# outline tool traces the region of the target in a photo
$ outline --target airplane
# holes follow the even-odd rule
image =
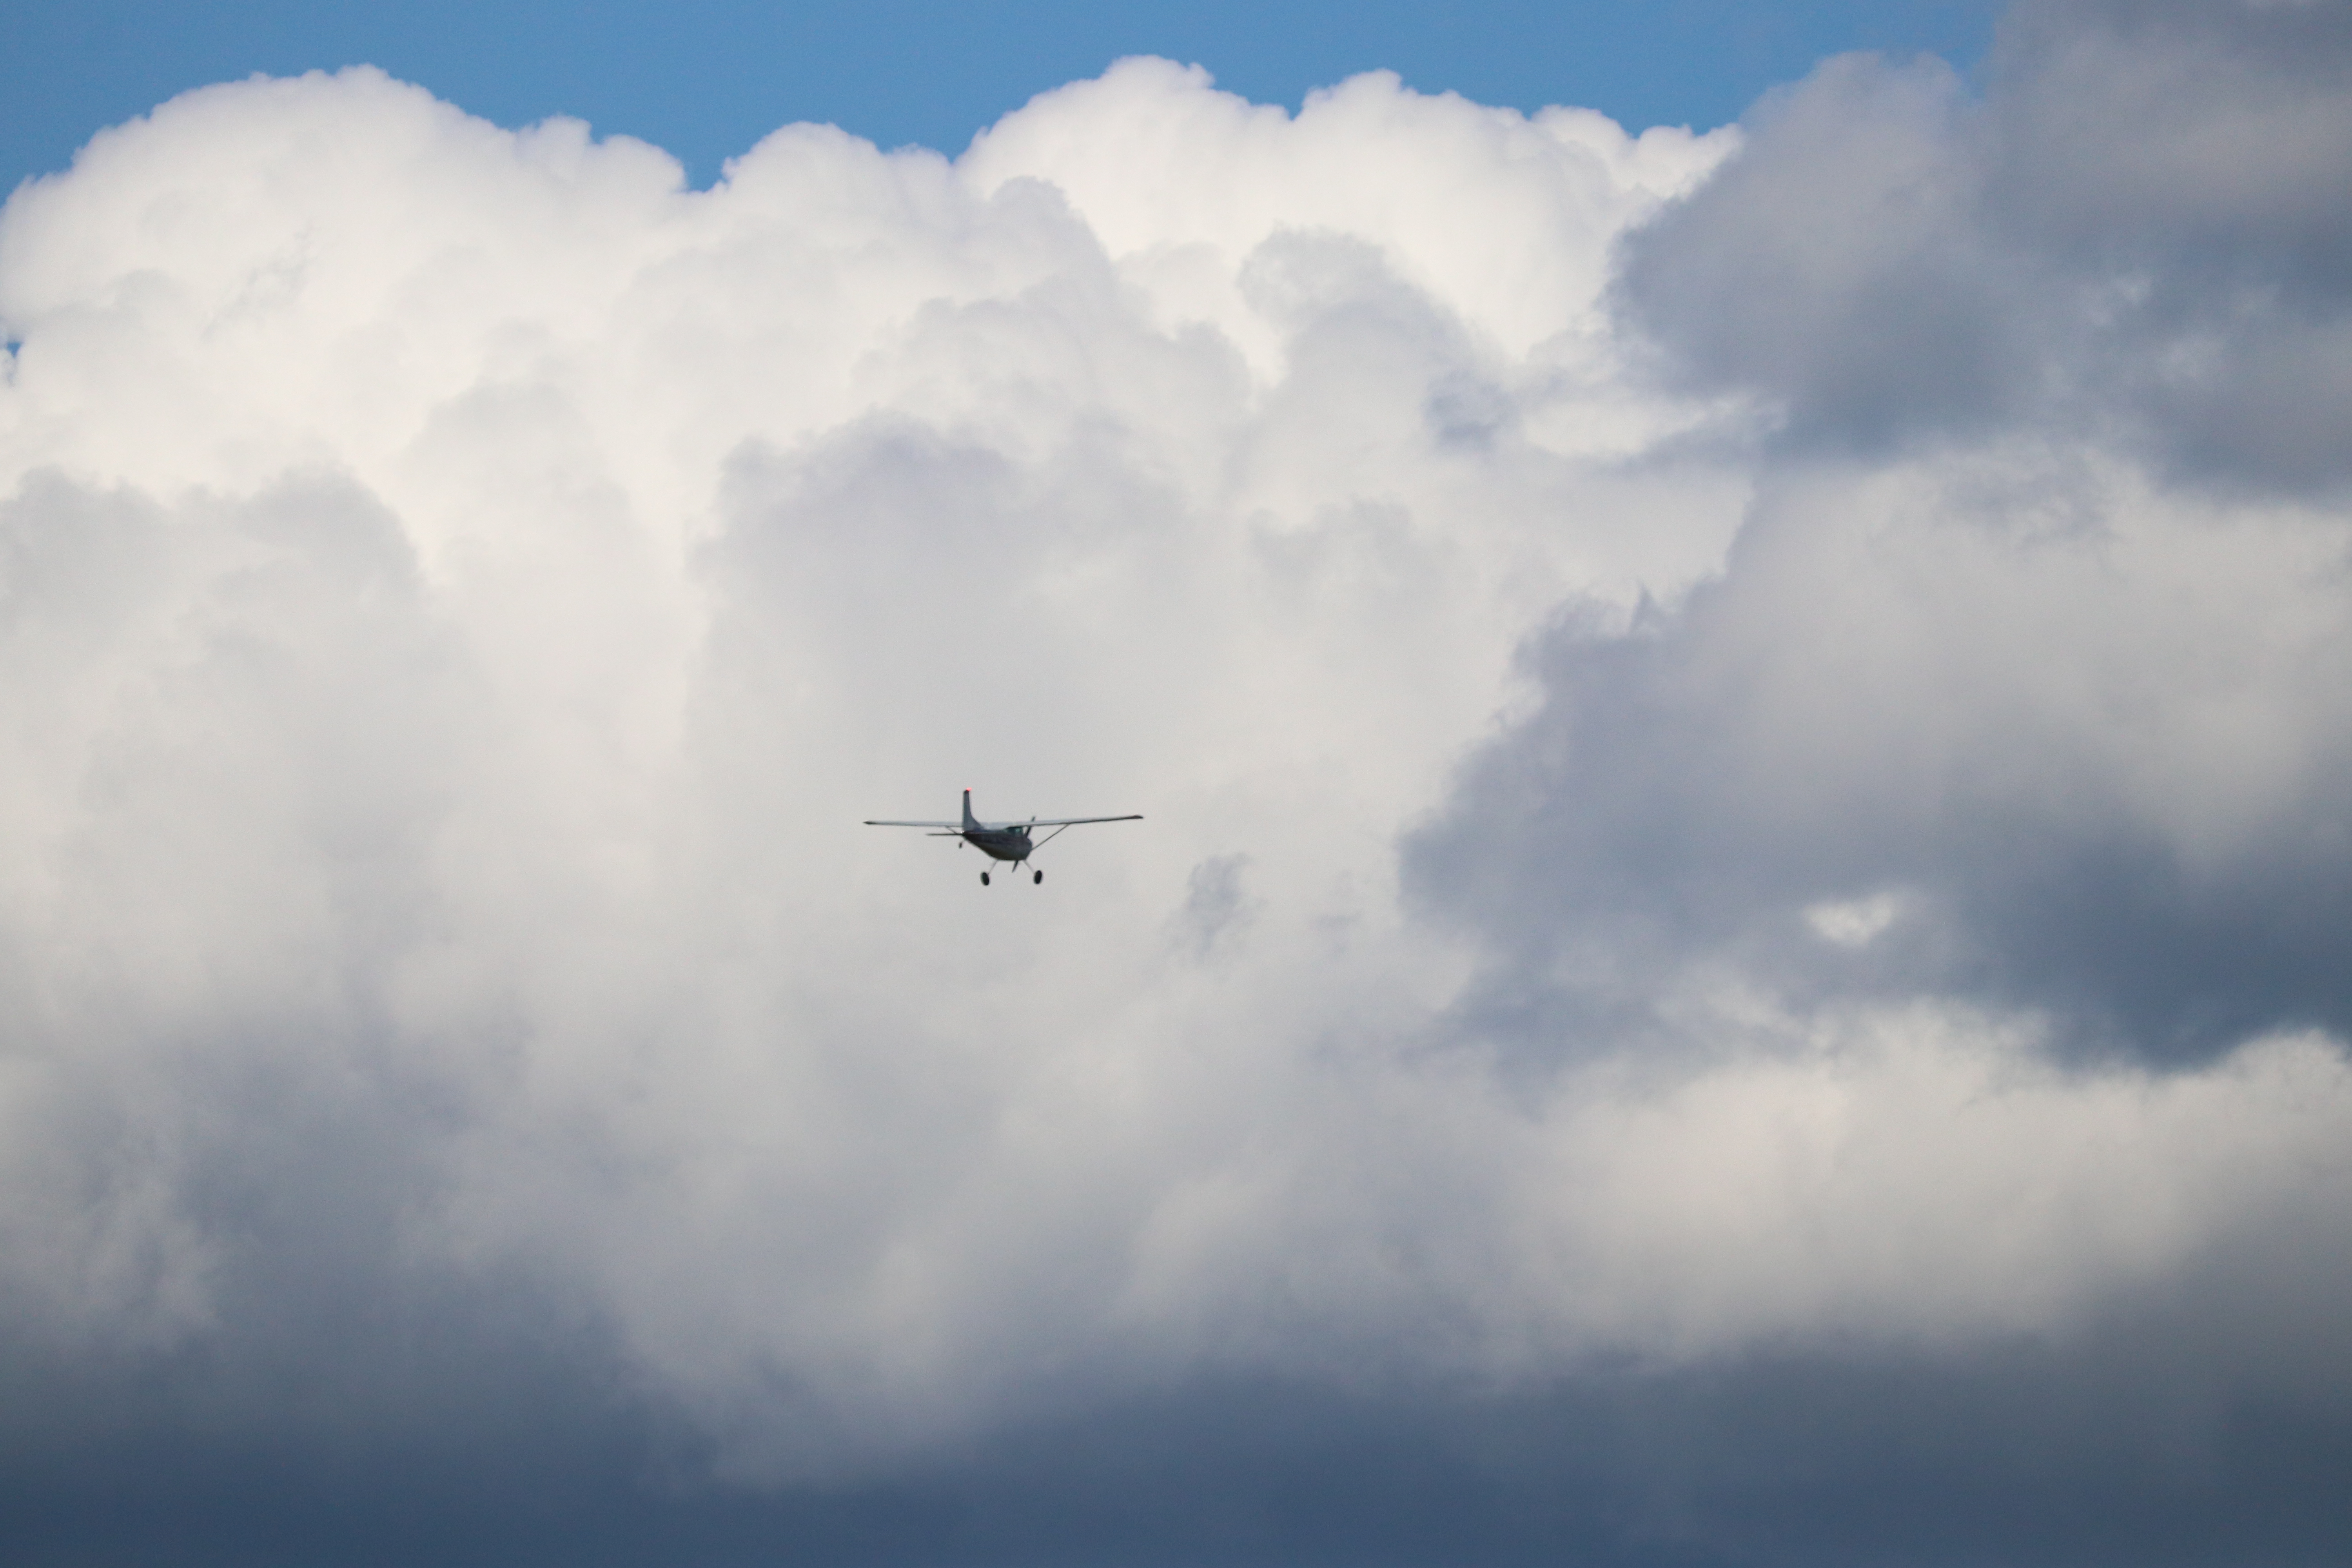
[[[972,812],[971,789],[963,792],[961,822],[866,819],[864,825],[923,827],[937,830],[929,836],[953,837],[979,848],[994,860],[1020,863],[1070,826],[1142,819],[1140,814],[1076,818],[1044,819],[1034,817],[1025,822],[992,824],[979,821]],[[1055,831],[1033,842],[1032,829],[1051,826]],[[983,887],[991,883],[991,874],[983,868],[979,877]],[[1033,884],[1042,884],[1043,869],[1034,869]]]

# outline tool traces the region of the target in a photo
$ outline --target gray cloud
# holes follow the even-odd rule
[[[1949,69],[1932,60],[1899,70],[1871,56],[1833,60],[1756,111],[1750,142],[1702,192],[1633,237],[1623,290],[1684,377],[1759,391],[1780,403],[1799,438],[1881,448],[1926,428],[1979,429],[2005,414],[2032,382],[2034,312],[2015,308],[2032,292],[1976,223],[1980,181],[1959,140],[1974,111]]]
[[[1187,896],[1177,923],[1181,945],[1204,961],[1243,938],[1255,913],[1255,904],[1244,889],[1248,857],[1238,855],[1213,856],[1202,861],[1187,879]]]
[[[2021,5],[2004,21],[1985,101],[1974,102],[1933,62],[1897,69],[1863,56],[1833,62],[1756,111],[1748,149],[1705,193],[1635,239],[1625,291],[1685,374],[1758,393],[1782,413],[1792,439],[1843,447],[1978,437],[2011,421],[2078,440],[2136,433],[2142,455],[2178,475],[2273,489],[2338,486],[2345,479],[2342,380],[2352,239],[2339,201],[2352,135],[2343,85],[2352,41],[2335,6],[2051,4]]]
[[[2346,716],[2339,698],[2352,657],[2338,594],[2339,529],[2326,515],[2293,511],[2255,518],[2158,499],[2108,477],[1978,456],[1916,468],[1895,485],[1850,468],[1809,468],[1768,486],[1722,580],[1623,637],[1565,625],[1540,647],[1546,706],[1470,770],[1447,826],[1417,839],[1412,862],[1431,901],[1474,921],[1533,975],[1578,952],[1603,964],[1601,987],[1631,1006],[1678,965],[1729,961],[1796,996],[1953,994],[2060,1015],[2064,1047],[2198,1061],[2270,1028],[2346,1027]],[[1836,910],[1877,900],[1877,926],[1843,936]]]
[[[2334,7],[2051,5],[2018,10],[1980,102],[1936,67],[1840,59],[1759,109],[1723,171],[1624,242],[1619,298],[1653,350],[1644,373],[1724,404],[1723,440],[1753,442],[1755,497],[1719,576],[1633,615],[1570,603],[1524,656],[1536,699],[1469,759],[1445,807],[1405,839],[1406,888],[1486,957],[1433,1037],[1479,1050],[1538,1105],[1554,1085],[1628,1059],[1669,1078],[1738,1051],[1733,1016],[1779,1026],[1890,1006],[2010,1018],[2069,1076],[2230,1073],[2262,1039],[2315,1030],[2336,1062],[2347,1025],[2347,712],[2340,336],[2345,320],[2343,16]],[[2309,1466],[2344,1451],[2339,1349],[2302,1259],[2343,1257],[2315,1210],[2283,1230],[2105,1302],[2101,1351],[2039,1336],[1919,1360],[1852,1346],[1801,1374],[1773,1357],[1691,1373],[1689,1405],[1653,1385],[1637,1397],[1657,1494],[1688,1505],[1689,1540],[1754,1561],[1968,1560],[1958,1495],[1996,1496],[2018,1535],[1973,1549],[2000,1561],[2227,1560],[2242,1552],[2325,1556],[2343,1531]],[[1876,1439],[1831,1438],[1847,1397],[1894,1412]],[[2198,1500],[2129,1549],[2110,1527],[2165,1511],[2154,1493]],[[1799,1515],[1842,1521],[1803,1545],[1767,1545]],[[1761,1436],[1784,1413],[1805,1436]]]
[[[2080,1049],[2199,1061],[2266,1029],[2346,1026],[2344,719],[2339,516],[2326,499],[2344,446],[2333,339],[2345,319],[2342,204],[2345,28],[2332,8],[2025,6],[2009,19],[1987,100],[1972,103],[1938,68],[1843,58],[1758,110],[1750,142],[1717,178],[1629,241],[1625,297],[1685,383],[1736,391],[1779,410],[1748,525],[1721,577],[1633,631],[1570,617],[1532,655],[1544,710],[1473,766],[1447,825],[1418,839],[1414,863],[1432,905],[1461,911],[1537,974],[1581,952],[1629,997],[1691,962],[1733,962],[1790,995],[1949,994],[2051,1012]],[[1825,937],[1822,923],[1868,905],[1879,917],[1866,941]]]

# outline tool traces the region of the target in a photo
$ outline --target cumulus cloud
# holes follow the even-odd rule
[[[1969,104],[1942,69],[1843,58],[1759,110],[1752,139],[1717,178],[1629,241],[1622,296],[1689,387],[1738,396],[1764,427],[1754,505],[1725,573],[1629,638],[1571,619],[1540,643],[1544,711],[1472,768],[1450,825],[1423,840],[1426,889],[1517,945],[1621,952],[1626,928],[1653,932],[1662,963],[1732,954],[1774,986],[1947,991],[2059,1013],[2077,1047],[2178,1061],[2221,1052],[2267,1028],[2344,1028],[2344,622],[2337,388],[2283,385],[2263,342],[2322,342],[2346,320],[2327,189],[2347,138],[2324,133],[2347,100],[2312,63],[2343,43],[2332,15],[2058,5],[2011,17],[1989,102]],[[1805,911],[1870,903],[1887,913],[1870,943],[1810,941]],[[2167,176],[2139,163],[2158,98]],[[2294,405],[2283,421],[2251,413],[2277,395]],[[2191,350],[2227,321],[2228,353]],[[2172,92],[2194,61],[2198,90]]]
[[[2176,479],[2333,493],[2347,480],[2343,371],[2352,233],[2334,193],[2352,175],[2352,107],[2342,89],[2352,44],[2341,7],[2048,0],[2015,9],[2001,28],[1989,102],[1975,104],[1938,62],[1895,68],[1866,56],[1840,58],[1758,108],[1748,155],[1637,243],[1625,292],[1692,381],[1761,394],[1794,439],[1839,451],[2030,427],[2069,442],[2130,443],[2136,458]]]
[[[661,152],[564,121],[507,132],[369,70],[205,89],[105,134],[0,216],[0,1285],[12,1367],[123,1394],[96,1424],[163,1422],[141,1378],[200,1364],[170,1417],[282,1436],[323,1417],[427,1434],[541,1376],[671,1426],[690,1472],[761,1484],[891,1475],[982,1441],[1266,1381],[1395,1411],[1824,1356],[1967,1368],[2023,1342],[2064,1357],[2147,1302],[2199,1302],[2168,1343],[2229,1343],[2240,1307],[2188,1289],[2226,1249],[2341,1248],[2347,1185],[2343,539],[2329,414],[2241,431],[2242,403],[2336,374],[2307,344],[2341,327],[2340,222],[2304,197],[2338,155],[2323,12],[2027,12],[1982,102],[1936,67],[1835,60],[1735,131],[1627,132],[1588,111],[1502,111],[1361,76],[1283,113],[1149,59],[1040,97],[952,160],[793,125],[693,192]],[[1145,812],[1055,842],[1045,887],[979,888],[972,857],[857,818],[944,814],[967,784],[983,813]],[[2101,183],[2105,218],[2078,200],[2182,53],[2227,60],[2180,131],[2215,180]],[[2340,1342],[2291,1281],[2255,1293],[2327,1410],[2346,1394]],[[2301,171],[2225,196],[2229,169],[2266,157]]]

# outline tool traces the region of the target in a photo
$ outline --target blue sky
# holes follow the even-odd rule
[[[1295,105],[1306,91],[1370,68],[1394,68],[1414,88],[1526,108],[1562,102],[1600,109],[1628,124],[1718,124],[1736,118],[1765,87],[1799,78],[1821,57],[1853,49],[1937,53],[1965,67],[1983,51],[1997,7],[1984,0],[1822,0],[1758,6],[1731,0],[1639,0],[1635,3],[1320,4],[1124,6],[1060,1],[1015,5],[891,0],[856,5],[777,5],[712,0],[658,6],[637,3],[457,5],[154,4],[145,0],[37,1],[0,19],[0,56],[21,63],[0,106],[0,183],[61,167],[88,136],[194,86],[371,62],[503,125],[562,113],[654,142],[681,157],[698,185],[768,131],[794,120],[831,121],[888,147],[913,142],[959,152],[973,132],[1043,89],[1097,74],[1118,57],[1146,52],[1207,65],[1223,86],[1256,100]]]

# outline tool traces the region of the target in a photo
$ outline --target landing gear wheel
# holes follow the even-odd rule
[[[1033,884],[1042,884],[1043,877],[1042,869],[1033,871]]]
[[[980,875],[981,883],[984,886],[990,885],[991,881],[990,874],[983,870]]]

